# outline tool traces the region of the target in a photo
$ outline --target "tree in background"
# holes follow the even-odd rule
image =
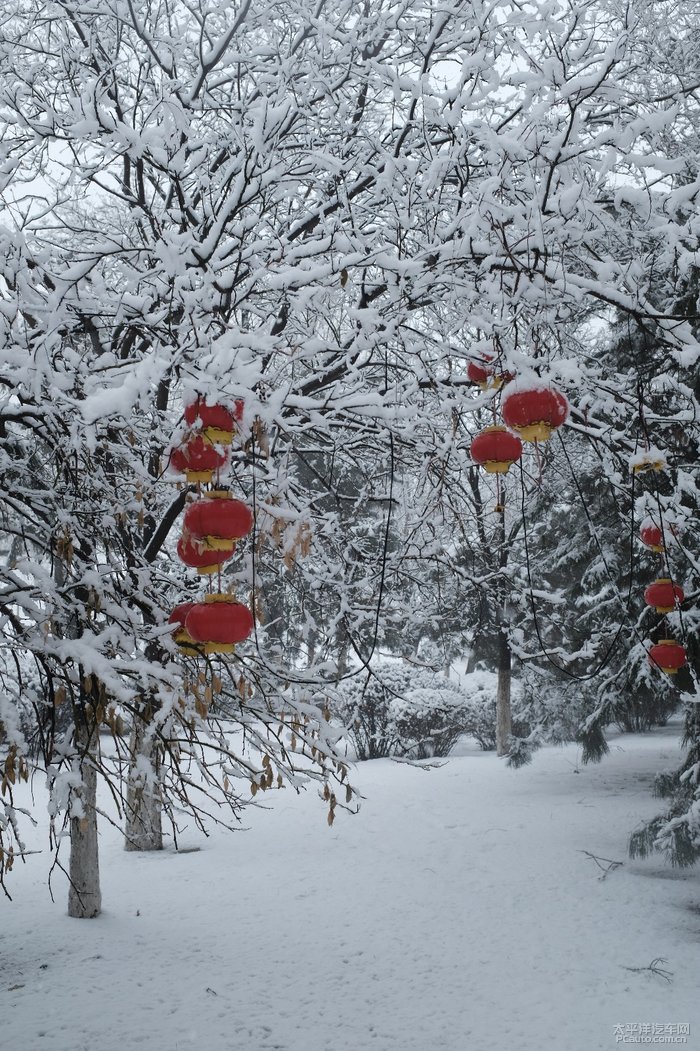
[[[592,316],[605,327],[620,313],[657,348],[660,382],[673,385],[682,401],[673,422],[688,426],[695,411],[678,370],[692,368],[698,352],[692,325],[674,306],[694,262],[695,174],[680,185],[666,175],[692,116],[694,85],[659,62],[647,78],[661,7],[585,1],[531,7],[514,4],[335,5],[163,1],[158,7],[113,0],[83,9],[65,0],[21,0],[0,24],[2,144],[2,456],[30,472],[5,501],[7,534],[28,534],[26,556],[3,568],[1,599],[9,697],[2,714],[9,745],[6,798],[23,770],[26,742],[15,717],[24,661],[36,664],[42,726],[62,688],[72,708],[71,728],[47,752],[55,813],[69,813],[76,844],[87,816],[81,798],[94,771],[105,773],[95,729],[104,712],[128,711],[137,737],[115,745],[141,790],[148,784],[174,816],[181,806],[205,819],[182,754],[235,810],[245,801],[234,783],[297,783],[304,776],[278,727],[281,713],[317,764],[320,781],[347,776],[323,711],[339,677],[369,664],[381,635],[389,594],[426,593],[449,571],[471,602],[482,582],[459,562],[478,530],[470,504],[468,447],[477,411],[488,409],[494,392],[475,397],[463,378],[468,358],[491,352],[506,370],[558,381],[575,402],[570,425],[597,449],[612,482],[639,402],[626,377],[598,363],[586,327]],[[227,717],[256,742],[255,760],[230,743],[209,693],[169,646],[165,621],[184,579],[170,559],[184,490],[171,499],[161,478],[185,398],[197,393],[245,400],[247,440],[234,457],[233,480],[256,508],[256,536],[226,582],[251,593],[263,618],[253,644],[215,672]],[[6,837],[17,829],[11,807],[2,821]],[[653,291],[656,273],[665,274],[663,296]],[[145,797],[118,789],[120,803]]]

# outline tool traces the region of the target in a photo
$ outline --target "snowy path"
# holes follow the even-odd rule
[[[273,811],[252,813],[250,832],[202,840],[188,832],[180,845],[202,845],[201,852],[144,856],[124,854],[113,830],[102,828],[103,917],[94,922],[67,919],[63,878],[55,879],[56,905],[51,904],[42,877],[45,854],[11,877],[15,902],[4,904],[0,959],[0,1047],[37,1051],[268,1051],[429,1051],[433,1048],[484,1051],[593,1051],[617,1047],[614,1024],[666,1027],[690,1023],[687,1048],[700,1048],[700,872],[672,872],[659,860],[630,863],[625,856],[628,831],[659,808],[648,789],[654,772],[677,761],[677,726],[648,737],[617,737],[604,764],[575,771],[576,748],[541,751],[530,768],[509,772],[491,755],[468,753],[429,773],[385,761],[363,764],[354,778],[368,797],[358,818],[340,814],[332,830],[316,797],[273,796]],[[581,849],[626,862],[604,880]],[[663,956],[674,980],[624,969],[644,966]]]

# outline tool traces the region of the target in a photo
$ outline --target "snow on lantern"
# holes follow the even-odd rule
[[[661,528],[650,519],[645,519],[640,526],[640,539],[645,546],[658,553],[664,551],[663,534]]]
[[[186,618],[195,603],[191,602],[185,602],[176,606],[171,613],[168,622],[174,627],[173,636],[174,640],[178,646],[184,653],[194,655],[200,654],[202,650],[201,646],[194,640],[185,627]]]
[[[486,472],[498,474],[506,473],[512,464],[520,459],[522,454],[522,442],[517,436],[509,432],[505,427],[497,425],[485,429],[475,436],[471,444],[471,456],[474,461],[483,467]]]
[[[210,482],[215,471],[220,469],[226,463],[227,455],[225,450],[218,449],[206,438],[201,435],[197,435],[192,437],[183,445],[173,450],[170,456],[170,463],[174,470],[180,473],[184,473],[188,482]]]
[[[186,629],[194,640],[202,645],[205,654],[230,653],[235,649],[235,645],[246,640],[252,633],[254,626],[253,616],[248,607],[234,600],[231,595],[222,592],[206,595],[204,603],[195,603],[187,615],[185,623]]]
[[[184,530],[196,538],[206,550],[227,550],[236,542],[250,533],[253,526],[253,515],[249,507],[241,501],[233,498],[225,491],[214,491],[206,494],[204,498],[196,500],[187,507],[184,518]]]
[[[684,667],[686,663],[686,652],[684,647],[673,640],[663,640],[651,647],[648,654],[649,661],[666,673],[670,675],[676,674],[680,668]]]
[[[639,533],[642,543],[653,551],[659,553],[665,551],[665,541],[678,535],[678,530],[675,525],[664,521],[662,526],[657,525],[651,518],[646,518],[641,524]]]
[[[684,593],[683,589],[669,578],[659,578],[645,589],[644,596],[646,603],[660,613],[670,613],[675,609],[677,604],[683,603]]]
[[[469,360],[467,367],[467,376],[470,381],[484,390],[490,389],[497,390],[501,388],[503,384],[513,378],[512,373],[498,371],[497,365],[491,364],[494,360],[493,355],[485,355],[477,360]]]
[[[207,575],[212,574],[219,570],[222,564],[234,555],[235,543],[229,540],[229,547],[213,550],[208,548],[202,540],[190,534],[183,534],[180,538],[177,545],[177,553],[182,562],[186,565],[197,570],[200,575]]]
[[[233,435],[237,430],[243,416],[244,402],[240,399],[235,402],[233,412],[221,403],[209,404],[201,396],[186,406],[184,412],[185,420],[189,426],[200,426],[205,436],[210,442],[227,445],[231,444]]]
[[[668,467],[668,463],[665,455],[661,450],[656,447],[652,447],[639,453],[632,455],[629,459],[629,466],[631,473],[635,474],[647,472],[664,472]]]
[[[518,434],[522,440],[531,442],[548,440],[552,432],[564,423],[568,415],[569,407],[567,399],[561,392],[549,387],[518,389],[506,394],[502,406],[502,415],[507,426]]]

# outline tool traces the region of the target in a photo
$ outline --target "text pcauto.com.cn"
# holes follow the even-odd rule
[[[614,1025],[615,1042],[623,1044],[686,1044],[691,1027],[689,1023],[626,1023]]]

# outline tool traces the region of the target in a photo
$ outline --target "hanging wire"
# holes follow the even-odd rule
[[[596,677],[609,663],[623,630],[624,624],[620,624],[610,645],[604,654],[599,666],[592,672],[584,674],[574,673],[553,659],[547,651],[541,632],[535,604],[532,580],[525,498],[524,470],[520,463],[521,494],[521,510],[525,545],[526,567],[531,605],[536,634],[544,655],[550,664],[569,677],[578,681],[585,681]],[[629,618],[632,595],[634,566],[635,560],[634,519],[632,514],[629,538],[629,584],[626,604],[620,593],[599,540],[595,526],[577,476],[570,459],[563,437],[559,433],[558,437],[572,478],[589,525],[589,531],[597,547],[607,576],[613,588],[614,593],[625,612],[626,617]],[[630,618],[629,623],[638,640],[643,644],[647,641],[639,632],[634,622]],[[631,500],[634,505],[634,487],[635,477],[633,473]]]
[[[613,585],[617,597],[622,601],[599,540],[595,525],[588,509],[587,503],[561,434],[558,436],[563,453],[590,527],[590,532],[598,548],[607,575]],[[634,519],[632,515],[630,523],[629,542],[629,580],[627,601],[624,607],[626,614],[630,613],[633,585],[633,578],[635,559],[635,540]],[[635,473],[632,473],[632,488],[630,494],[630,501],[633,508],[634,504]]]
[[[580,486],[561,435],[559,435],[562,448],[581,500],[587,518],[591,526],[591,530],[599,550],[608,576],[617,594],[617,589],[603,552],[594,529],[594,524],[591,518]],[[634,489],[636,476],[633,471],[630,498],[632,510],[630,518],[630,531],[629,536],[630,548],[629,565],[630,563],[629,580],[626,613],[630,612],[633,581],[635,543],[634,510]],[[635,623],[630,621],[633,632],[637,638],[644,646],[648,639],[640,634]],[[676,603],[676,608],[681,624],[682,639],[685,643],[686,638],[680,606]],[[669,626],[667,618],[664,614],[662,628],[666,638],[668,638]],[[657,486],[656,494],[660,504],[660,499]],[[691,674],[695,682],[695,674],[691,669]]]
[[[652,495],[655,502],[659,517],[659,526],[661,533],[663,549],[660,553],[661,569],[663,576],[664,572],[673,582],[673,574],[669,554],[669,549],[670,545],[667,542],[663,511],[659,486],[657,484]],[[674,600],[679,619],[679,629],[681,640],[685,643],[687,639],[687,634],[684,621],[683,612],[680,605],[675,599],[674,594]],[[669,530],[669,535],[673,538],[673,532]],[[666,636],[668,639],[668,626],[667,624]]]
[[[529,596],[535,630],[542,653],[550,664],[558,671],[577,681],[586,681],[595,677],[604,669],[609,662],[622,631],[622,623],[619,627],[599,666],[593,672],[585,674],[570,671],[567,667],[554,660],[548,650],[542,635],[535,603],[531,567],[527,521],[525,510],[525,495],[524,470],[520,464],[521,498],[521,513],[523,528],[526,570],[529,590]]]

